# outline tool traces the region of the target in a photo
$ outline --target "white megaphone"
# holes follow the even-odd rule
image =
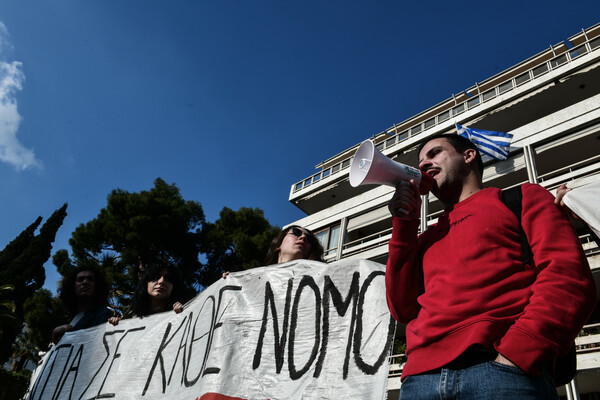
[[[353,187],[368,184],[381,184],[395,187],[399,182],[413,179],[419,188],[419,193],[423,195],[427,194],[431,189],[433,185],[433,178],[426,173],[422,173],[419,169],[394,161],[384,155],[376,148],[371,140],[365,140],[359,147],[355,154],[351,165],[349,177],[350,183]]]

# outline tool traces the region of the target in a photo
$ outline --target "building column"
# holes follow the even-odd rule
[[[348,221],[348,217],[343,217],[340,223],[340,232],[338,240],[338,245],[337,249],[336,260],[341,260],[343,251],[343,246],[345,242],[346,236],[347,225]]]
[[[422,203],[420,212],[420,216],[421,220],[420,225],[421,233],[425,231],[427,228],[428,202],[429,196],[429,194],[425,194],[427,195],[421,196]]]
[[[567,398],[567,400],[580,400],[580,399],[576,382],[576,379],[573,379],[572,381],[565,385],[565,389]]]
[[[534,152],[530,145],[523,146],[523,150],[526,166],[529,182],[537,184],[538,183],[538,177],[537,170],[535,165],[535,161]]]

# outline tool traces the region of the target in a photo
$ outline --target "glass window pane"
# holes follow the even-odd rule
[[[563,64],[567,62],[567,59],[566,54],[564,54],[560,56],[555,58],[556,59],[551,60],[551,64],[554,68]]]
[[[544,64],[537,67],[533,69],[534,78],[548,71],[548,67],[547,63],[544,63]]]
[[[490,90],[489,90],[483,93],[483,100],[485,101],[489,99],[494,97],[496,95],[495,88]]]
[[[465,104],[463,103],[456,106],[452,109],[453,115],[456,115],[464,111],[465,107]]]
[[[502,93],[503,93],[511,89],[512,87],[512,81],[508,81],[504,83],[502,83],[499,87],[499,92]]]
[[[420,132],[421,132],[422,128],[420,124],[412,128],[411,129],[411,135],[414,135]]]
[[[530,80],[530,78],[529,71],[516,77],[516,84],[519,85]]]
[[[467,102],[467,107],[470,109],[478,105],[479,103],[479,96],[471,98]]]
[[[320,242],[324,249],[326,249],[326,247],[328,236],[328,230],[324,230],[315,234],[315,236],[319,242]]]
[[[587,53],[587,49],[586,49],[585,45],[581,45],[571,50],[570,53],[572,59],[576,58],[579,56]]]
[[[350,161],[348,158],[346,161],[345,159],[342,163],[342,168],[345,168],[349,166],[350,165]]]
[[[450,111],[446,111],[438,115],[438,123],[442,122],[443,121],[448,120],[450,116]]]
[[[339,225],[331,228],[330,232],[329,245],[328,249],[334,249],[338,247],[340,231],[340,227]]]

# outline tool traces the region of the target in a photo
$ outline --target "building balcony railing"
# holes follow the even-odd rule
[[[518,88],[550,72],[563,67],[578,59],[589,55],[600,48],[600,36],[589,38],[586,34],[584,42],[571,49],[562,44],[551,48],[551,58],[539,56],[539,63],[532,63],[527,70],[521,73],[516,72],[509,78],[500,81],[493,87],[484,89],[484,83],[464,91],[465,95],[457,96],[466,100],[458,101],[457,97],[453,96],[453,101],[446,106],[441,104],[432,109],[440,108],[440,113],[422,122],[417,123],[407,129],[403,128],[410,120],[395,125],[386,130],[391,137],[376,144],[376,148],[381,151],[396,145],[442,123],[447,123],[450,119],[475,108],[502,95]],[[349,167],[353,156],[349,157],[302,180],[292,185],[292,194],[307,188],[326,179],[332,179]],[[494,82],[503,75],[510,76],[512,70],[518,71],[523,68],[521,64],[489,79],[488,82]],[[590,31],[595,29],[590,27]]]
[[[408,138],[449,120],[452,117],[459,115],[499,96],[513,89],[515,89],[549,72],[557,69],[584,55],[588,54],[600,47],[600,37],[589,41],[549,60],[544,61],[528,70],[515,77],[510,78],[491,88],[482,92],[479,86],[465,92],[469,98],[463,101],[427,120],[402,131],[398,132],[396,125],[388,129],[387,133],[394,136],[386,141],[383,147],[387,148]]]
[[[387,246],[392,234],[392,228],[388,228],[356,240],[350,241],[344,244],[342,248],[342,259],[353,255],[362,253],[377,247],[383,246]]]
[[[600,254],[600,245],[596,243],[590,234],[584,234],[586,235],[579,236],[579,238],[582,244],[583,249],[587,257],[596,256],[594,255]]]
[[[392,232],[392,228],[387,228],[385,229],[364,237],[343,244],[342,249],[342,258],[345,258],[366,252],[375,248],[383,247],[387,250],[388,243],[391,237]],[[600,247],[592,238],[589,234],[584,234],[579,236],[581,244],[587,256],[592,256],[600,253]],[[337,248],[329,250],[331,251],[326,254],[325,258],[327,262],[335,261],[336,258],[333,250],[337,250]]]
[[[597,155],[577,162],[538,176],[538,179],[541,185],[547,187],[556,182],[564,182],[584,176],[592,175],[600,172],[600,155]]]

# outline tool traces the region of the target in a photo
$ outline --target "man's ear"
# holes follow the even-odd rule
[[[476,158],[477,153],[476,150],[472,149],[466,149],[463,154],[466,164],[470,164],[474,162]]]

